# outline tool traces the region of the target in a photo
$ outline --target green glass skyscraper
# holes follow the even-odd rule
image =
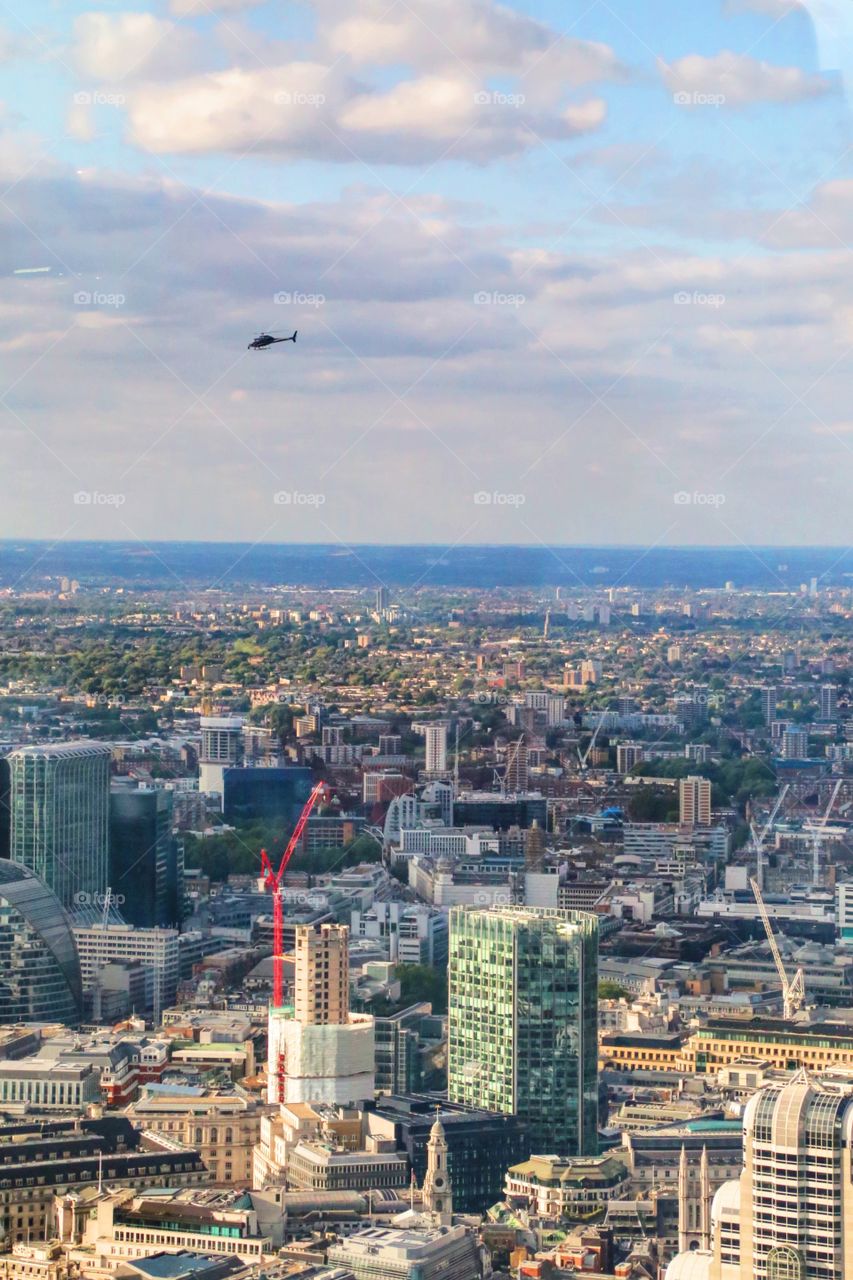
[[[566,1155],[597,1153],[598,1115],[597,1042],[598,920],[590,913],[523,907],[483,910],[458,907],[450,912],[448,1099],[518,1116],[527,1131],[530,1152]]]
[[[110,748],[102,743],[73,742],[19,748],[9,754],[10,784],[10,860],[30,869],[52,890],[66,910],[84,910],[99,915],[107,884],[109,825]]]

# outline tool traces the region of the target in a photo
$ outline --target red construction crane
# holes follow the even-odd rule
[[[264,877],[264,886],[273,892],[273,1007],[281,1008],[283,1001],[283,918],[282,883],[285,871],[302,835],[312,810],[320,798],[328,794],[327,784],[321,780],[312,790],[303,808],[292,835],[284,852],[277,872],[275,872],[265,849],[261,851],[261,866]]]

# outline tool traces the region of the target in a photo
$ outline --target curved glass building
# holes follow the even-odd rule
[[[7,860],[0,859],[0,1023],[61,1022],[72,1025],[80,1021],[82,1006],[82,986],[79,962],[70,922],[57,897],[37,876],[26,868]]]

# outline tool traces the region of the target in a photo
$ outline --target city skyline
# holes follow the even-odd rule
[[[682,13],[666,3],[579,6],[568,15],[550,0],[453,5],[320,4],[313,9],[259,3],[27,4],[4,10],[0,54],[7,85],[0,210],[7,248],[0,306],[0,419],[16,476],[5,490],[0,535],[13,538],[281,542],[569,545],[844,545],[851,447],[843,406],[849,375],[848,282],[850,17],[831,1],[703,0]],[[297,345],[247,353],[246,344],[262,329],[300,330]]]

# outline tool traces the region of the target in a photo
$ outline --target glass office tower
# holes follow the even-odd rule
[[[529,1151],[568,1155],[597,1153],[598,1114],[597,1043],[598,919],[589,913],[520,907],[486,910],[456,907],[450,913],[448,1099],[518,1116],[528,1135]]]
[[[70,922],[54,894],[31,871],[5,860],[0,860],[0,1024],[59,1022],[74,1025],[81,1017],[82,991],[80,967]]]
[[[109,806],[110,748],[102,744],[78,742],[19,748],[8,755],[10,774],[10,859],[34,871],[55,894],[67,910],[99,910],[107,886]]]

